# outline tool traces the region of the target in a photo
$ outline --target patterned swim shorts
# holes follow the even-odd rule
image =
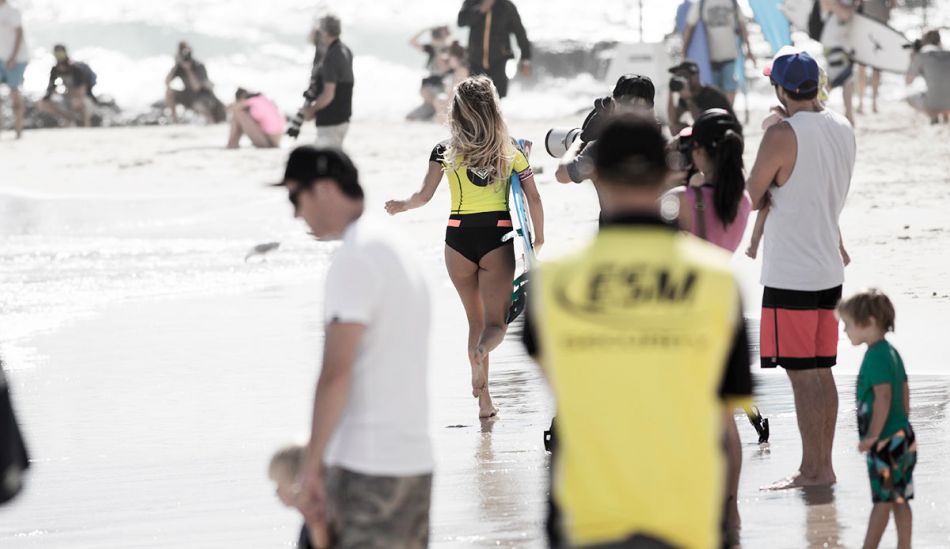
[[[866,455],[873,502],[878,503],[882,502],[905,503],[914,497],[913,479],[912,478],[917,459],[917,448],[915,434],[909,425],[907,429],[899,431],[887,439],[878,441]]]

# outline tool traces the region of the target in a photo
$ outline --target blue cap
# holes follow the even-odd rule
[[[816,91],[819,86],[820,76],[818,63],[806,52],[799,52],[778,57],[773,62],[769,75],[772,81],[787,91],[803,94]]]

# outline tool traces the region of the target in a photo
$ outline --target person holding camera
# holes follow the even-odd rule
[[[325,15],[319,23],[320,37],[324,50],[317,74],[312,79],[318,82],[320,92],[304,110],[305,120],[315,119],[317,131],[316,146],[322,148],[330,147],[340,149],[347,133],[352,113],[352,100],[355,79],[353,69],[353,53],[340,39],[342,28],[340,19],[333,15]]]
[[[504,98],[507,94],[509,81],[506,69],[507,61],[514,58],[510,41],[510,35],[515,35],[520,51],[519,73],[526,77],[530,74],[531,45],[517,9],[512,0],[465,0],[458,16],[458,27],[470,27],[468,51],[470,71],[474,75],[487,75],[494,83],[500,98]]]
[[[205,118],[209,124],[223,122],[226,118],[226,111],[224,106],[213,92],[213,85],[210,80],[205,65],[193,57],[193,50],[187,42],[183,41],[179,43],[174,66],[166,77],[166,94],[165,103],[170,110],[173,123],[178,123],[177,105],[181,105],[187,109],[191,109]],[[172,89],[171,84],[176,79],[181,79],[183,90]]]
[[[594,176],[594,159],[597,148],[597,141],[605,126],[612,116],[627,113],[638,113],[650,119],[655,119],[654,107],[655,87],[650,77],[634,74],[625,74],[620,77],[615,85],[611,96],[599,98],[594,102],[594,108],[588,115],[583,124],[581,131],[561,158],[554,178],[561,183],[580,183]],[[604,220],[603,212],[599,217],[601,226]],[[604,205],[601,199],[601,210]]]
[[[672,133],[677,134],[690,125],[682,121],[684,115],[689,114],[693,120],[697,119],[705,112],[711,109],[724,109],[735,118],[731,102],[723,92],[715,87],[703,85],[700,80],[700,73],[698,65],[694,61],[687,60],[669,69],[672,76],[669,86],[670,91],[667,108],[670,127]],[[678,101],[673,97],[678,94]]]
[[[919,40],[915,41],[911,62],[906,78],[906,82],[909,86],[917,77],[922,76],[927,84],[927,91],[907,98],[908,102],[915,110],[925,113],[930,118],[931,124],[939,123],[941,116],[944,123],[950,122],[950,52],[941,48],[941,38],[938,30],[930,30]]]
[[[53,47],[56,63],[50,71],[48,86],[45,96],[39,102],[38,109],[42,112],[64,122],[70,127],[78,126],[87,127],[91,125],[95,99],[92,92],[96,76],[90,67],[84,63],[73,61],[69,56],[65,46],[59,44]],[[58,93],[58,86],[60,82],[64,88],[62,94]]]
[[[428,74],[422,81],[420,91],[423,103],[407,115],[407,120],[413,120],[422,121],[431,120],[436,113],[436,98],[445,91],[444,77],[450,70],[448,63],[448,55],[451,42],[451,34],[446,25],[420,30],[409,42],[410,46],[426,54],[426,67]],[[427,43],[421,43],[422,35],[428,32],[431,40]]]

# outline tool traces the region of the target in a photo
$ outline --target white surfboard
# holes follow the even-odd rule
[[[902,33],[870,17],[858,13],[851,21],[850,35],[853,59],[860,64],[884,71],[904,74],[909,70],[911,55],[911,50],[903,47],[910,42]]]

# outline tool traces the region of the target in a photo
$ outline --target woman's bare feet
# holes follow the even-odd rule
[[[487,356],[484,347],[480,346],[470,352],[470,361],[472,376],[472,396],[480,399],[483,392],[487,394],[487,377],[483,363]]]
[[[491,418],[497,416],[498,410],[493,404],[492,399],[487,388],[481,392],[478,398],[479,398],[479,418]]]

